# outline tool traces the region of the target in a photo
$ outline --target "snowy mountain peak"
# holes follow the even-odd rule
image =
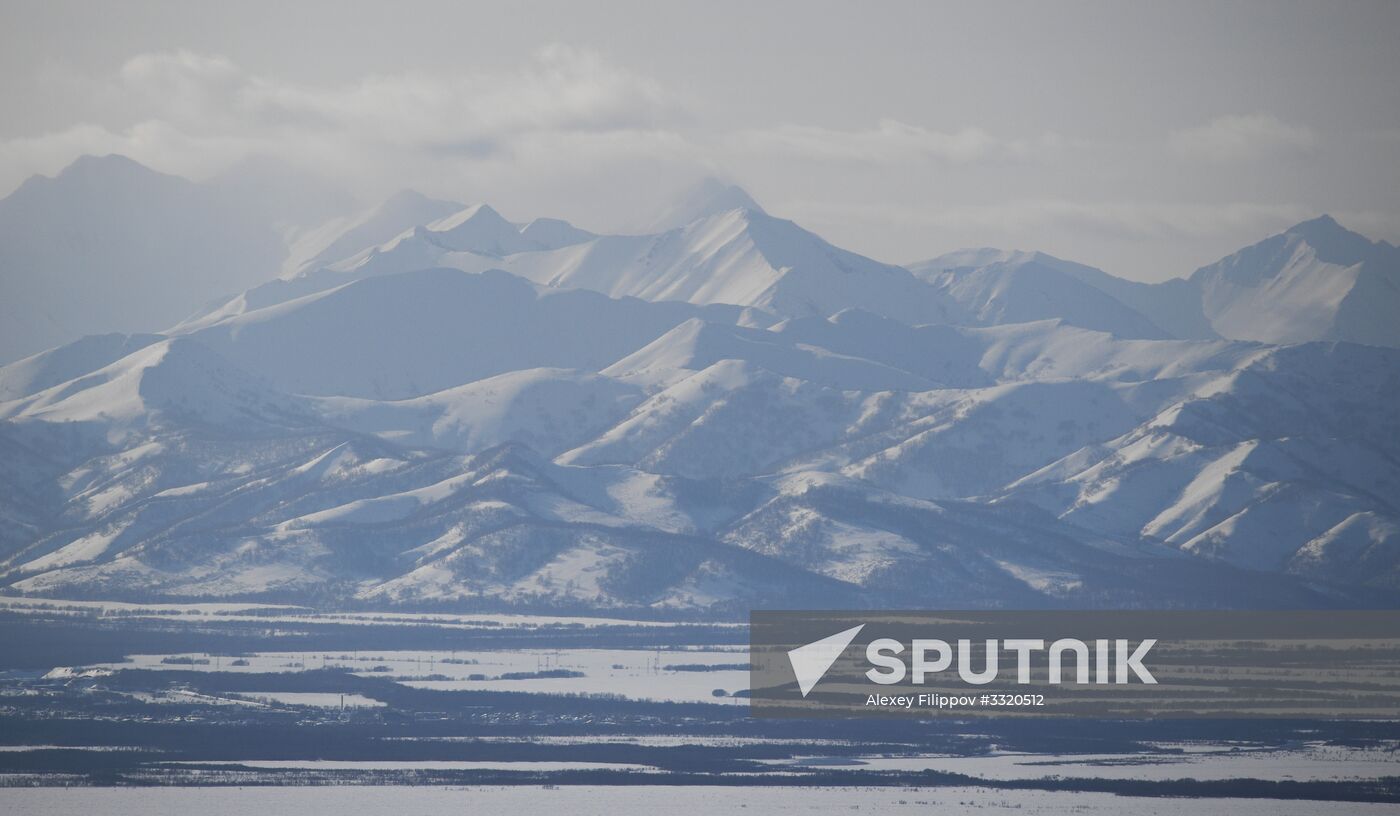
[[[366,249],[386,243],[416,227],[438,221],[462,210],[464,205],[456,202],[433,199],[413,190],[405,188],[373,208],[353,216],[332,220],[298,238],[290,247],[283,269],[285,277],[301,276]]]
[[[913,324],[949,321],[955,311],[947,300],[902,268],[884,264],[836,247],[790,221],[779,219],[754,209],[738,208],[711,214],[664,233],[632,236],[607,235],[556,250],[518,252],[502,259],[466,253],[438,254],[433,262],[477,273],[496,266],[545,287],[589,289],[615,297],[634,297],[652,301],[682,301],[697,305],[724,304],[751,308],[782,317],[808,315],[827,316],[851,305]],[[404,253],[407,262],[422,265],[422,259]]]
[[[1300,234],[1305,234],[1311,231],[1342,232],[1350,233],[1331,215],[1325,213],[1310,219],[1300,222],[1289,228],[1286,232]]]
[[[922,279],[934,280],[944,273],[954,273],[965,274],[992,267],[1012,269],[1029,268],[1074,273],[1086,270],[1102,274],[1099,270],[1037,250],[1006,249],[990,247],[981,247],[956,250],[927,260],[906,264],[905,267]]]
[[[109,154],[101,156],[86,154],[79,157],[57,174],[54,178],[67,180],[104,178],[109,179],[126,179],[142,177],[163,177],[172,179],[176,177],[156,171],[128,157],[118,154]]]
[[[691,189],[683,201],[700,212],[712,213],[734,209],[745,209],[764,212],[763,208],[743,189],[737,185],[723,182],[713,177],[708,177]]]
[[[0,287],[0,362],[12,361],[88,334],[147,331],[172,324],[223,292],[240,291],[265,279],[279,268],[286,244],[278,215],[259,184],[235,187],[188,180],[160,173],[123,156],[82,157],[55,177],[34,176],[0,203]]]
[[[904,266],[920,277],[927,279],[941,272],[962,269],[974,269],[996,264],[1018,264],[1030,262],[1038,257],[1051,258],[1037,251],[1009,250],[991,247],[963,248],[934,258],[910,263]]]
[[[1223,274],[1236,283],[1250,282],[1256,285],[1278,278],[1303,259],[1334,267],[1345,268],[1366,262],[1393,263],[1400,261],[1400,251],[1388,243],[1372,241],[1364,236],[1347,229],[1330,216],[1323,215],[1300,223],[1238,251],[1215,263],[1197,270],[1191,279],[1210,280]]]
[[[522,236],[534,245],[543,249],[557,249],[582,243],[594,239],[598,235],[576,227],[564,220],[552,218],[536,218],[519,231]]]
[[[414,236],[425,237],[440,247],[453,251],[465,251],[495,256],[502,256],[533,248],[516,227],[487,204],[477,204],[414,230]]]
[[[682,193],[671,205],[650,221],[642,225],[640,231],[647,234],[667,231],[713,215],[733,210],[749,210],[761,213],[766,212],[746,191],[736,185],[727,183],[713,177],[707,177]]]
[[[1202,311],[1217,333],[1226,337],[1276,343],[1301,342],[1311,340],[1344,340],[1372,345],[1400,346],[1400,257],[1400,249],[1384,242],[1374,242],[1341,226],[1328,215],[1301,223],[1194,272],[1189,282],[1199,288]]]
[[[422,225],[434,223],[462,210],[462,204],[429,198],[416,190],[399,190],[375,208],[350,217],[337,218],[303,235],[288,248],[287,259],[283,264],[283,277],[303,276],[369,248],[388,243]]]
[[[454,230],[469,228],[484,230],[499,230],[515,232],[516,228],[488,204],[481,203],[467,206],[449,215],[422,226],[429,231],[449,236]]]
[[[1344,267],[1354,265],[1389,253],[1394,254],[1396,248],[1384,242],[1374,242],[1362,235],[1347,229],[1330,216],[1325,214],[1314,219],[1302,222],[1285,231],[1285,235],[1294,237],[1306,243],[1320,261]]]
[[[1104,290],[1100,279],[1110,277],[1097,270],[1060,259],[1042,252],[982,248],[959,251],[907,266],[913,274],[949,295],[982,324],[996,325],[1058,319],[1071,325],[1108,332],[1121,337],[1160,339],[1172,336],[1146,315]]]
[[[8,196],[0,200],[0,210],[11,209],[18,217],[47,204],[76,204],[86,210],[98,210],[99,202],[126,201],[134,202],[146,195],[186,195],[196,186],[185,179],[158,172],[118,153],[102,156],[82,155],[53,176],[35,175],[28,178]],[[62,200],[67,198],[82,199],[74,202]]]

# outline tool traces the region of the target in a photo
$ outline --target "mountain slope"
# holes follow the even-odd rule
[[[1359,553],[1355,537],[1372,535],[1370,556],[1393,549],[1395,542],[1386,536],[1400,513],[1400,424],[1391,413],[1364,407],[1393,404],[1400,395],[1400,356],[1392,350],[1348,344],[1311,344],[1273,349],[1238,369],[1203,381],[1188,395],[1122,436],[1080,449],[1010,485],[1005,495],[1039,504],[1066,520],[1111,535],[1139,536],[1168,543],[1194,554],[1256,569],[1285,570],[1319,578],[1347,571],[1342,552]],[[1362,583],[1394,587],[1400,579],[1396,563],[1373,561],[1369,574],[1349,573]],[[1365,532],[1342,535],[1348,524]]]
[[[739,309],[611,299],[593,292],[544,290],[503,272],[472,274],[452,269],[432,268],[355,280],[338,287],[231,317],[189,333],[242,367],[261,372],[282,389],[291,393],[390,399],[416,397],[515,370],[546,367],[598,370],[688,319],[705,313],[717,320],[736,320]]]
[[[113,333],[87,336],[70,343],[33,355],[0,368],[0,402],[22,398],[97,370],[162,339],[159,334],[129,335]]]
[[[1339,340],[1400,348],[1400,248],[1381,242],[1372,242],[1342,227],[1327,215],[1294,227],[1195,272],[1189,280],[1200,290],[1203,312],[1215,330],[1223,336],[1276,343]]]
[[[21,425],[34,421],[78,427],[93,426],[109,444],[124,436],[160,423],[241,424],[251,422],[278,422],[293,418],[311,421],[298,402],[278,395],[260,378],[237,369],[196,341],[181,338],[164,340],[138,350],[94,372],[16,400],[0,403],[0,418]]]
[[[934,386],[932,382],[899,368],[860,357],[841,354],[815,344],[795,343],[782,333],[705,321],[693,317],[630,355],[603,369],[605,374],[652,388],[665,386],[724,360],[749,362],[772,372],[839,389],[862,390],[925,390]]]
[[[1138,383],[1063,380],[917,392],[842,390],[767,371],[752,362],[723,358],[651,394],[602,375],[553,370],[509,373],[403,402],[286,396],[267,379],[240,371],[199,339],[161,339],[101,368],[3,405],[0,444],[45,453],[18,471],[0,471],[38,501],[0,500],[6,522],[0,579],[14,591],[64,596],[292,599],[416,606],[624,609],[729,615],[754,604],[866,606],[915,603],[932,595],[960,605],[1331,603],[1287,578],[1207,563],[1215,555],[1133,534],[1095,533],[1019,504],[916,499],[902,494],[952,496],[1041,465],[1084,441],[1107,437],[1223,376],[1264,378],[1272,389],[1291,390],[1325,367],[1343,379],[1375,362],[1344,351],[1345,365],[1282,353],[1223,375],[1205,369]],[[1352,503],[1323,530],[1342,544],[1312,547],[1326,577],[1347,576],[1344,554],[1391,523],[1391,514]],[[408,287],[442,279],[480,284],[484,276],[440,270],[359,281],[351,286]],[[697,350],[692,325],[670,335],[684,354]],[[960,448],[979,457],[982,483],[958,462]],[[771,354],[743,331],[735,354]],[[524,444],[552,451],[580,443],[554,463]],[[592,293],[552,292],[547,295],[616,304]],[[1351,423],[1359,434],[1389,434],[1385,427]],[[1372,562],[1383,562],[1388,542],[1368,548]],[[694,308],[632,301],[647,310]],[[1206,366],[1224,366],[1218,353],[1198,358]],[[1306,479],[1289,475],[1287,483],[1306,490]],[[398,367],[370,357],[364,365]]]
[[[977,607],[1022,608],[1090,604],[1096,606],[1218,605],[1228,596],[1228,604],[1328,604],[1324,597],[1277,577],[1205,564],[1187,557],[1174,558],[1151,546],[1131,546],[1072,527],[1059,525],[1029,508],[954,502],[926,502],[871,491],[846,480],[800,475],[789,480],[778,494],[725,532],[728,540],[789,563],[806,565],[818,573],[881,592],[884,605],[932,607],[959,608]]]
[[[1041,253],[1012,252],[1006,253],[995,250],[971,250],[952,254],[907,266],[914,274],[948,294],[981,324],[999,325],[1057,318],[1068,324],[1105,332],[1127,338],[1163,339],[1171,336],[1148,317],[1067,270],[1068,263]]]
[[[324,397],[315,401],[319,413],[330,423],[415,448],[442,448],[471,454],[507,443],[521,444],[551,457],[595,436],[623,418],[642,398],[641,389],[600,375],[563,369],[536,368],[513,371],[417,398],[390,402],[344,397]]]

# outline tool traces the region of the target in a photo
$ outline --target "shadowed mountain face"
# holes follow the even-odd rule
[[[465,208],[404,193],[377,209],[318,229],[288,277],[264,281],[159,334],[98,334],[0,368],[0,588],[61,597],[255,599],[403,607],[602,609],[724,616],[755,606],[1313,606],[1394,603],[1400,590],[1399,351],[1392,340],[1396,251],[1319,218],[1262,242],[1178,282],[1148,287],[1041,254],[972,250],[901,269],[860,257],[751,206],[700,212],[689,223],[649,236],[596,236],[551,218],[516,226],[483,204]],[[188,183],[155,176],[161,191]]]
[[[285,252],[284,235],[297,224],[319,223],[345,201],[336,191],[297,180],[302,196],[290,197],[267,166],[245,165],[211,181],[198,184],[156,172],[121,156],[81,158],[54,178],[34,177],[0,203],[0,361],[8,362],[88,334],[158,330],[179,321],[218,296],[242,290],[265,279],[279,267]]]

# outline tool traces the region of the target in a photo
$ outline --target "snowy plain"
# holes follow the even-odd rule
[[[440,814],[566,812],[580,816],[614,816],[627,813],[646,814],[678,810],[697,815],[755,813],[848,814],[852,812],[1038,814],[1073,816],[1128,814],[1135,816],[1180,816],[1184,807],[1181,799],[1129,797],[1108,794],[994,790],[979,788],[791,788],[642,786],[622,787],[553,786],[549,787],[459,788],[389,787],[84,789],[0,789],[0,805],[12,816],[47,816],[60,813],[102,813],[108,816],[236,816],[250,811],[365,816],[397,812],[428,816]],[[1201,816],[1378,816],[1395,813],[1394,806],[1381,804],[1197,798],[1190,800],[1189,813]]]

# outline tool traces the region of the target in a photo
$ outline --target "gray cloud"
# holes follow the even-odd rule
[[[1248,160],[1275,156],[1279,154],[1305,154],[1314,150],[1318,145],[1318,136],[1308,127],[1286,124],[1268,113],[1219,116],[1202,125],[1174,131],[1169,135],[1169,144],[1176,153],[1187,158],[1221,162]]]
[[[389,163],[394,172],[423,173],[423,164],[456,160],[458,173],[474,163],[489,178],[496,162],[556,166],[550,155],[584,163],[675,152],[681,140],[663,126],[678,113],[655,81],[614,66],[594,52],[556,44],[538,49],[520,70],[502,73],[468,73],[446,77],[417,73],[366,76],[344,85],[312,86],[252,74],[224,57],[180,51],[141,54],[128,59],[115,77],[105,78],[105,93],[115,93],[141,120],[121,130],[88,123],[51,133],[0,141],[0,168],[9,187],[33,172],[53,172],[81,153],[119,152],[164,170],[194,176],[206,175],[247,154],[271,154],[346,178]]]
[[[952,132],[941,132],[887,118],[879,121],[874,127],[856,130],[841,130],[805,125],[788,124],[761,130],[746,130],[733,135],[728,141],[735,149],[822,161],[848,161],[881,164],[907,164],[912,162],[935,161],[962,164],[990,161],[1023,160],[1058,146],[1061,140],[1051,133],[1032,139],[1001,139],[976,126],[968,126]]]
[[[514,218],[553,214],[601,231],[643,222],[677,189],[711,173],[741,183],[769,208],[854,249],[887,260],[906,260],[980,243],[1042,248],[1149,279],[1183,274],[1292,221],[1328,211],[1374,237],[1400,241],[1400,51],[1394,48],[1400,7],[1250,4],[1187,11],[1153,5],[970,7],[896,2],[878,11],[854,6],[678,4],[590,6],[566,3],[344,9],[340,3],[314,0],[276,15],[210,6],[178,14],[137,4],[121,15],[97,16],[58,0],[14,14],[0,47],[0,107],[17,113],[0,122],[0,193],[34,173],[54,173],[82,153],[123,153],[162,171],[207,177],[249,155],[271,155],[330,177],[369,201],[406,186],[467,201],[488,200]]]

